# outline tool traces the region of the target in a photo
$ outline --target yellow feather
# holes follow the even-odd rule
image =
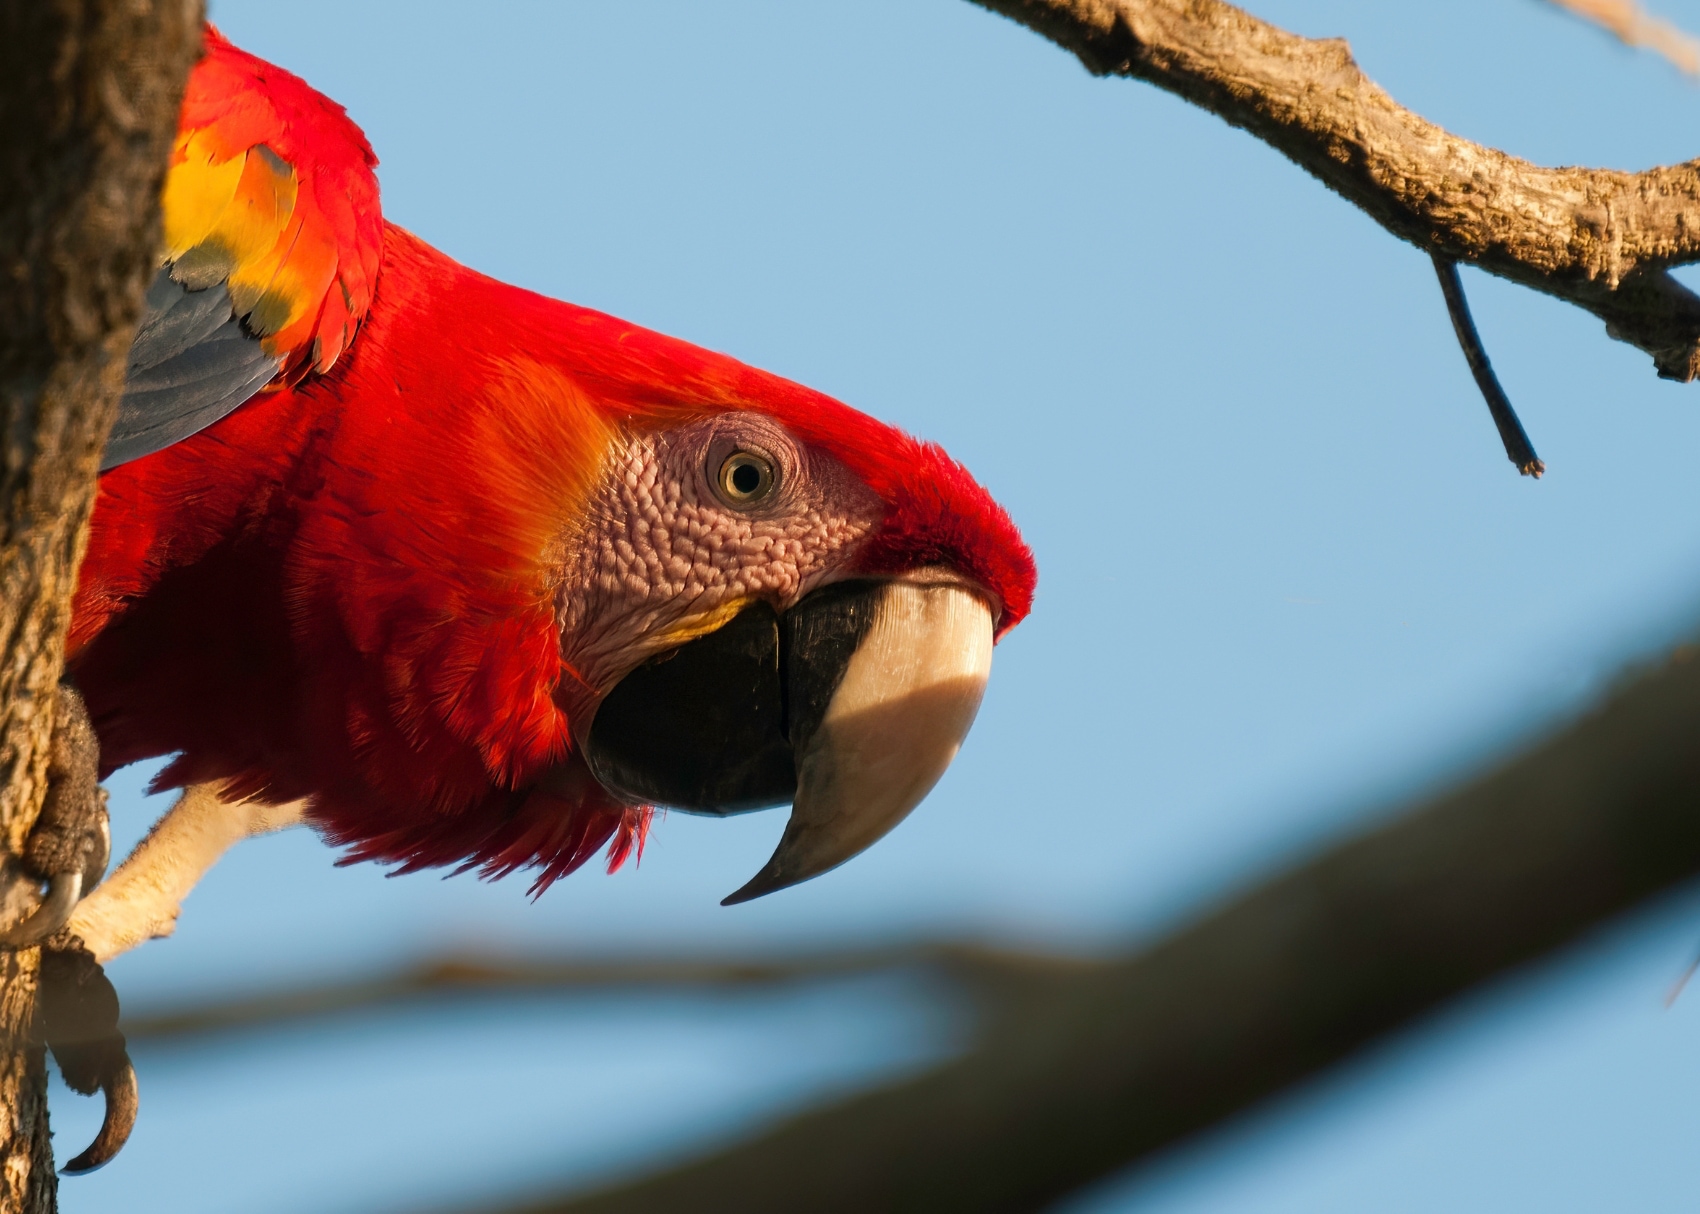
[[[217,160],[211,133],[206,131],[191,131],[179,137],[177,151],[180,157],[168,173],[162,195],[162,205],[167,259],[174,260],[205,239],[233,198],[244,169],[245,158],[241,156]]]
[[[295,208],[298,185],[294,169],[263,145],[252,146],[241,156],[216,164],[191,140],[186,149],[196,151],[172,172],[184,172],[175,198],[168,198],[167,207],[179,202],[185,219],[174,224],[168,209],[168,258],[174,262],[174,277],[193,290],[227,282],[237,314],[245,316],[259,304],[288,250],[279,248]],[[268,314],[286,313],[304,306],[295,301],[269,301]],[[226,191],[227,179],[234,168],[235,184]],[[168,177],[168,193],[174,184]]]
[[[247,151],[241,180],[233,198],[208,236],[208,242],[217,242],[232,254],[238,273],[246,276],[250,266],[273,251],[294,210],[298,184],[293,169],[261,144]]]

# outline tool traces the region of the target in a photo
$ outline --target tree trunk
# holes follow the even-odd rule
[[[158,196],[187,73],[200,49],[200,0],[0,0],[0,915],[13,919],[32,894],[15,858],[42,801],[51,717],[76,569],[83,550],[99,457],[122,383],[127,350],[158,249]],[[47,1126],[43,1053],[27,1045],[39,953],[0,952],[0,1078],[0,1214],[52,1211],[56,1188]]]

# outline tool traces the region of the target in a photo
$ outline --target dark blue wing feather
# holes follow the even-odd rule
[[[235,315],[227,288],[222,284],[190,291],[172,278],[170,265],[160,269],[147,293],[145,313],[129,354],[124,392],[102,462],[102,470],[137,459],[198,432],[228,414],[262,389],[277,373],[283,360],[265,353],[259,340],[249,333]]]

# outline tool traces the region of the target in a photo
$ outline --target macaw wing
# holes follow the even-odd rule
[[[329,371],[349,345],[371,302],[381,260],[382,224],[373,154],[364,136],[340,108],[295,77],[236,49],[208,26],[205,55],[191,75],[163,195],[165,258],[146,296],[145,313],[129,355],[124,393],[102,462],[103,470],[149,454],[209,426],[270,385]]]

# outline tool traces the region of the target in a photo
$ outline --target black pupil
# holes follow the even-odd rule
[[[762,479],[760,471],[753,463],[741,463],[734,468],[730,475],[731,486],[740,494],[745,495],[753,494],[759,487]]]

